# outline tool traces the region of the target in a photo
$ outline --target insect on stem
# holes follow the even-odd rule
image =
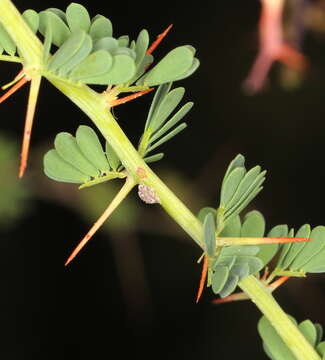
[[[202,271],[200,280],[199,287],[196,299],[196,303],[198,303],[200,299],[203,292],[204,287],[207,276],[208,270],[208,257],[206,254],[204,255]]]
[[[152,53],[158,46],[161,42],[166,36],[170,30],[173,26],[173,24],[170,24],[164,31],[164,32],[157,36],[157,38],[150,46],[147,50],[146,54],[152,54]]]
[[[125,198],[135,185],[135,181],[132,178],[128,177],[125,183],[110,204],[103,213],[94,224],[88,232],[73,251],[65,263],[66,267],[76,256],[91,238],[96,232],[103,224],[112,213],[120,204]]]

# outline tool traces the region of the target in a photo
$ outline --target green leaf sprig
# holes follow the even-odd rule
[[[193,102],[188,102],[179,109],[175,114],[170,116],[177,107],[183,98],[185,91],[182,87],[175,88],[171,90],[172,84],[171,82],[159,86],[156,92],[149,110],[143,134],[140,141],[138,149],[141,156],[144,156],[171,139],[187,127],[186,122],[179,123],[190,110],[193,106]],[[164,157],[162,153],[155,155],[160,158]]]

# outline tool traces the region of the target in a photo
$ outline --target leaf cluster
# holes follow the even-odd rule
[[[153,61],[153,56],[147,52],[149,45],[149,34],[145,29],[140,32],[136,40],[131,41],[128,35],[113,37],[113,27],[111,21],[102,15],[97,15],[91,18],[86,8],[76,3],[70,3],[65,12],[56,8],[50,8],[39,13],[31,9],[24,11],[23,16],[35,34],[38,30],[44,37],[44,75],[52,74],[64,79],[87,84],[108,85],[131,84],[137,81],[137,85],[148,87],[183,79],[191,75],[199,67],[199,61],[194,57],[195,49],[189,45],[180,46],[172,50],[149,71],[145,72]],[[16,52],[16,45],[0,23],[0,54],[4,51],[13,57]],[[52,46],[59,48],[51,55]]]
[[[258,331],[263,341],[263,347],[265,352],[271,360],[295,360],[296,358],[291,352],[282,339],[275,330],[267,318],[264,316],[258,321]],[[325,359],[325,341],[322,341],[323,335],[323,329],[321,325],[317,323],[314,324],[311,320],[305,320],[298,324],[296,320],[291,316],[290,317],[291,321],[295,324],[310,344],[314,347],[316,351],[323,360]]]
[[[247,246],[242,245],[238,246],[221,247],[221,251],[217,252],[216,245],[216,235],[215,222],[217,211],[212,208],[203,208],[200,212],[198,218],[203,221],[204,231],[204,237],[206,252],[210,259],[210,281],[207,285],[211,285],[214,293],[224,297],[229,296],[235,289],[239,281],[249,275],[258,273],[271,260],[278,249],[278,244],[270,244]],[[263,215],[259,212],[255,210],[246,214],[242,222],[238,215],[233,218],[224,228],[219,236],[222,237],[264,237],[265,229],[265,221]],[[276,227],[267,234],[276,232]]]
[[[313,241],[308,242],[292,243],[285,244],[281,246],[281,250],[276,267],[278,272],[284,271],[308,273],[321,273],[325,272],[325,226],[318,226],[312,229],[309,224],[305,224],[295,233],[295,237],[302,237],[309,238]]]
[[[120,177],[126,177],[122,172],[123,168],[120,161],[112,149],[106,141],[105,153],[97,135],[94,130],[87,126],[82,125],[77,128],[75,137],[69,133],[63,132],[56,135],[54,143],[55,149],[49,150],[44,157],[44,171],[47,176],[52,179],[58,181],[82,184],[86,185],[91,182],[96,183]]]
[[[146,155],[172,138],[186,128],[187,126],[186,122],[179,123],[190,110],[193,106],[193,102],[188,102],[184,105],[172,115],[174,111],[180,103],[184,96],[185,90],[182,86],[171,90],[172,84],[171,82],[159,86],[156,92],[150,107],[146,121],[144,131],[139,144],[139,152],[142,157]],[[165,155],[161,153],[153,156],[161,158]]]

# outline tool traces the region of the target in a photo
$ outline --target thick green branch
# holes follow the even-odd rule
[[[202,237],[202,226],[200,222],[163,182],[152,171],[142,159],[111,114],[108,110],[103,97],[86,86],[77,86],[70,83],[54,79],[49,79],[52,83],[77,105],[81,109],[87,114],[113,148],[125,167],[129,175],[137,179],[137,181],[152,188],[159,197],[161,205],[170,216],[202,247],[201,241]]]
[[[79,86],[52,78],[48,79],[84,112],[89,116],[112,147],[121,160],[129,175],[139,182],[151,187],[158,197],[163,208],[184,230],[196,243],[202,247],[202,239],[203,233],[202,224],[145,163],[123,132],[105,105],[104,98],[86,86]],[[264,285],[253,276],[249,276],[240,282],[240,286],[271,322],[282,338],[299,360],[320,360],[319,356],[289,319],[276,302]],[[39,40],[33,33],[22,18],[10,0],[0,0],[0,20],[16,43],[24,60],[24,65],[39,65],[42,61],[42,45]]]
[[[297,360],[322,360],[314,349],[301,333],[297,327],[288,317],[275,300],[268,288],[252,275],[240,281],[239,285],[244,292],[250,297],[253,302],[267,318],[289,348],[295,356]]]

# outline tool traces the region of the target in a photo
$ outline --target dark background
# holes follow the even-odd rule
[[[214,295],[207,289],[199,305],[194,303],[201,267],[195,263],[201,251],[157,206],[144,206],[133,193],[115,220],[115,225],[99,231],[87,247],[68,268],[62,267],[65,259],[84,233],[109,202],[109,198],[93,193],[102,202],[92,206],[92,215],[87,215],[87,205],[95,201],[78,194],[74,186],[55,183],[42,175],[42,156],[52,145],[55,134],[61,131],[74,132],[79,124],[89,124],[88,119],[56,89],[43,81],[33,133],[32,148],[27,174],[17,187],[27,192],[26,201],[17,202],[17,215],[3,222],[0,228],[1,263],[1,358],[8,360],[29,359],[95,359],[139,357],[146,359],[192,359],[203,358],[234,359],[239,358],[266,359],[255,326],[261,314],[250,302],[241,302],[217,306],[210,305]],[[107,2],[95,0],[84,4],[92,16],[99,12],[112,20],[116,35],[128,34],[134,39],[142,28],[147,28],[153,40],[170,22],[175,27],[154,55],[159,58],[177,45],[190,44],[197,48],[201,66],[192,77],[180,83],[186,87],[186,100],[194,100],[195,106],[188,117],[189,128],[163,148],[166,158],[152,167],[194,212],[207,205],[217,206],[219,187],[227,164],[239,152],[245,155],[249,167],[259,164],[269,171],[265,188],[251,206],[263,212],[269,228],[282,222],[296,228],[306,222],[314,226],[325,223],[322,205],[325,199],[324,183],[325,101],[325,35],[306,29],[303,51],[309,58],[310,66],[298,87],[287,89],[281,79],[279,65],[273,66],[267,86],[261,93],[249,96],[241,89],[257,51],[256,28],[260,9],[258,1],[215,1],[195,2],[166,0],[162,2],[136,1]],[[285,309],[300,321],[307,318],[325,325],[324,276],[310,276],[307,280],[293,279],[275,294]],[[27,92],[26,87],[0,107],[1,133],[12,144],[21,140]],[[135,144],[140,136],[151,99],[151,94],[115,110],[119,123]],[[33,8],[38,11],[50,7],[66,8],[68,1],[30,1],[14,1],[19,9]],[[1,84],[10,81],[19,69],[16,64],[0,63]],[[13,158],[12,172],[1,171],[9,184],[16,184],[18,156]],[[114,184],[102,184],[103,193],[117,190]],[[0,204],[4,196],[4,187],[0,193]],[[8,200],[7,207],[11,207],[14,201]]]

